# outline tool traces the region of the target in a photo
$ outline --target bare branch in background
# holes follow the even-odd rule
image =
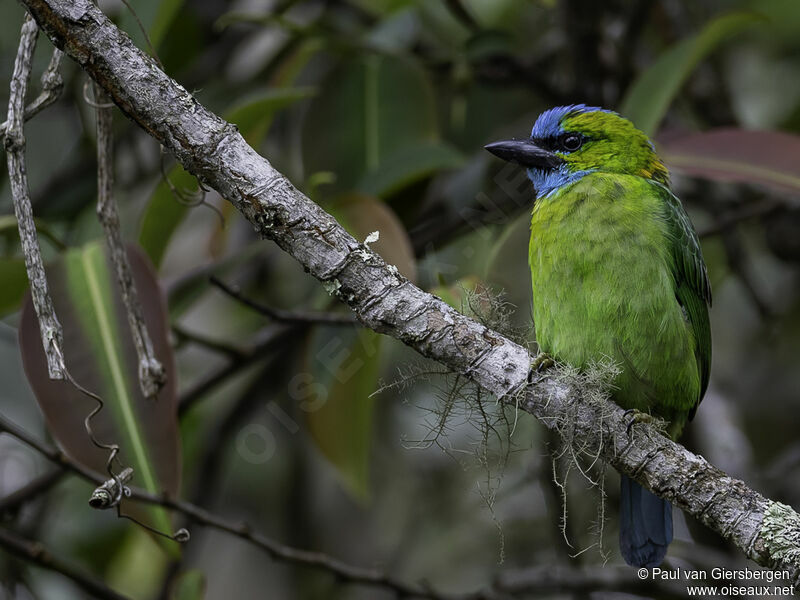
[[[472,15],[466,8],[460,0],[446,0],[446,4],[455,19],[462,23],[466,28],[473,32],[478,31],[480,28],[478,23],[477,23]]]
[[[94,93],[97,124],[98,194],[97,214],[104,230],[106,241],[127,315],[132,337],[139,361],[139,382],[143,395],[148,398],[155,398],[166,379],[166,373],[162,364],[155,356],[152,342],[146,326],[121,233],[118,211],[113,195],[113,165],[112,108],[108,106],[102,89],[95,83]]]
[[[15,213],[18,223],[21,245],[24,256],[34,306],[39,322],[43,346],[47,360],[50,379],[64,379],[63,333],[61,325],[57,318],[49,292],[32,210],[25,161],[25,139],[23,130],[25,98],[31,72],[33,54],[38,36],[38,26],[30,15],[26,14],[21,32],[19,48],[11,81],[6,134],[4,141],[6,151],[10,183]]]
[[[722,242],[728,264],[743,286],[762,319],[768,319],[774,316],[774,311],[765,296],[764,286],[760,284],[752,268],[751,262],[745,251],[740,233],[733,229],[729,229],[722,232]]]
[[[353,310],[362,324],[399,340],[455,372],[463,374],[510,405],[534,415],[547,426],[567,433],[577,450],[601,459],[693,516],[737,546],[749,558],[762,565],[788,571],[795,586],[800,578],[800,515],[787,506],[768,499],[666,437],[650,424],[638,423],[630,432],[624,411],[558,369],[527,386],[527,378],[532,357],[525,348],[452,309],[448,304],[414,286],[371,250],[354,239],[331,216],[306,197],[246,143],[236,128],[205,109],[187,90],[168,77],[88,0],[22,0],[57,46],[65,48],[100,85],[125,114],[172,151],[183,166],[235,205],[262,235],[273,240]]]
[[[786,208],[784,204],[773,199],[767,198],[745,206],[736,210],[727,213],[723,213],[715,222],[698,230],[698,236],[702,238],[723,234],[727,231],[734,228],[743,222],[752,219],[761,218],[782,212]]]
[[[130,498],[157,505],[180,512],[196,523],[220,530],[245,540],[268,553],[273,559],[328,571],[343,581],[389,589],[404,597],[428,598],[432,600],[478,600],[492,597],[482,593],[459,595],[440,594],[426,587],[406,584],[376,569],[369,569],[353,566],[321,553],[302,550],[283,545],[253,530],[248,524],[229,522],[191,503],[152,494],[138,488],[130,487]],[[0,432],[8,433],[30,446],[63,468],[101,486],[108,483],[104,478],[71,459],[61,452],[38,441],[25,431],[0,415]],[[4,541],[0,536],[0,545]]]
[[[354,326],[359,324],[352,314],[346,313],[323,312],[315,311],[292,311],[275,308],[258,303],[247,297],[236,288],[226,284],[216,277],[212,275],[209,280],[211,284],[242,304],[255,311],[276,321],[288,323],[336,325]]]
[[[24,116],[25,121],[29,120],[38,113],[52,104],[59,98],[63,89],[63,81],[59,69],[63,53],[60,49],[54,48],[49,65],[41,77],[42,90],[37,98],[32,101],[25,107]],[[0,126],[0,139],[4,139],[7,132],[8,121],[4,121]]]
[[[116,592],[99,581],[93,579],[59,557],[52,554],[39,542],[29,541],[6,529],[0,527],[0,546],[22,559],[49,570],[58,572],[70,579],[93,597],[105,600],[126,600],[127,597]]]
[[[614,590],[632,592],[657,590],[661,596],[670,600],[678,597],[675,587],[657,580],[642,581],[631,569],[596,569],[588,571],[581,569],[547,569],[547,574],[536,569],[508,573],[494,581],[489,589],[472,592],[449,594],[438,591],[426,584],[415,585],[403,582],[378,569],[357,567],[343,562],[323,553],[303,550],[284,545],[252,529],[247,523],[228,521],[191,503],[153,494],[139,488],[130,487],[130,498],[176,511],[198,524],[210,527],[242,539],[264,551],[274,560],[317,569],[328,572],[339,580],[348,583],[384,589],[406,598],[423,598],[431,600],[499,600],[510,596],[558,591]],[[110,484],[100,475],[87,469],[55,448],[46,445],[0,415],[0,432],[6,432],[38,451],[65,470],[96,484]],[[42,563],[47,568],[55,568]]]
[[[177,339],[176,346],[180,346],[184,342],[189,342],[226,356],[231,360],[236,361],[246,359],[248,354],[248,350],[230,343],[212,338],[204,334],[189,330],[182,326],[174,323],[171,328],[173,334]]]
[[[22,487],[0,499],[0,516],[8,513],[12,513],[18,509],[24,504],[32,500],[38,496],[47,492],[63,478],[64,474],[64,470],[56,469],[37,477]]]
[[[271,324],[257,333],[256,339],[244,354],[215,370],[210,372],[201,380],[195,383],[180,395],[178,410],[180,418],[193,407],[197,401],[210,391],[233,375],[240,372],[257,360],[268,357],[271,351],[276,351],[283,347],[288,337],[296,334],[298,330],[298,325]]]

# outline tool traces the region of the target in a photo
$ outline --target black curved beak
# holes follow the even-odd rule
[[[517,163],[525,167],[544,169],[552,169],[556,168],[564,162],[560,157],[553,153],[538,146],[528,139],[524,140],[515,140],[499,141],[491,143],[485,146],[485,149],[496,156],[504,160]]]

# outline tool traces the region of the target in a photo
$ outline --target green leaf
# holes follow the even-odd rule
[[[190,206],[175,197],[167,182],[160,180],[143,214],[138,241],[156,267],[160,266],[172,236],[187,214]],[[279,110],[312,94],[314,90],[310,88],[281,88],[268,90],[247,101],[236,103],[226,113],[225,118],[238,126],[241,133],[251,146],[257,147],[266,135],[275,113]],[[191,192],[199,188],[196,179],[179,165],[175,165],[166,175],[176,189]]]
[[[162,0],[159,4],[152,24],[149,29],[150,40],[154,47],[158,48],[184,3],[184,0]]]
[[[441,170],[455,169],[464,165],[467,158],[459,151],[446,143],[426,142],[421,144],[400,149],[387,158],[378,168],[366,174],[361,180],[357,186],[359,190],[369,194],[381,197],[386,197],[401,189],[424,179]]]
[[[158,267],[162,261],[172,235],[180,224],[190,207],[174,196],[169,185],[166,181],[161,181],[157,186],[145,210],[141,223],[138,242],[147,253],[154,265]],[[179,165],[175,165],[167,174],[167,178],[177,190],[189,193],[197,189],[197,180]]]
[[[205,598],[206,590],[206,582],[205,575],[200,569],[193,569],[182,573],[177,576],[173,584],[170,596],[170,600],[201,600]]]
[[[16,311],[19,307],[28,288],[28,281],[24,259],[20,258],[0,258],[0,290],[0,316]]]
[[[155,354],[166,368],[168,381],[155,402],[142,397],[138,380],[138,361],[132,342],[126,313],[103,245],[94,243],[65,253],[46,269],[56,313],[64,329],[64,351],[67,368],[78,383],[103,398],[105,407],[92,421],[93,429],[100,442],[119,444],[121,463],[134,469],[133,484],[158,495],[164,493],[177,498],[180,480],[179,445],[177,422],[176,372],[168,335],[165,303],[154,272],[140,251],[132,248],[127,251],[146,323],[154,345]],[[53,436],[72,458],[100,473],[106,473],[107,452],[93,445],[84,427],[84,419],[95,406],[95,401],[85,396],[68,382],[49,379],[36,315],[29,294],[23,308],[20,327],[20,343],[25,371]],[[148,522],[163,532],[172,532],[169,515],[163,508],[129,506],[126,500],[124,511],[138,510]]]
[[[678,43],[667,50],[633,82],[620,105],[620,113],[631,120],[639,129],[652,136],[656,131],[667,110],[686,80],[699,63],[725,40],[758,22],[764,22],[764,17],[756,13],[743,11],[726,14],[713,20],[699,33]]]
[[[658,140],[658,151],[670,170],[690,176],[722,181],[741,182],[762,185],[773,189],[780,193],[800,194],[800,163],[797,158],[800,154],[800,136],[781,132],[743,130],[734,128],[721,128],[711,131],[681,135],[664,136]]]
[[[401,150],[435,143],[439,140],[434,91],[425,71],[415,63],[396,56],[372,54],[346,61],[326,79],[318,96],[312,101],[303,124],[302,139],[303,159],[306,172],[331,171],[337,175],[336,183],[324,189],[330,194],[351,191],[367,175],[383,167]]]
[[[380,336],[368,329],[316,328],[308,342],[306,352],[306,364],[314,383],[309,389],[315,393],[300,405],[306,412],[308,428],[317,447],[335,468],[344,486],[353,497],[362,502],[369,501],[369,463],[372,439],[374,400],[370,396],[377,388],[380,357]]]
[[[149,47],[144,37],[143,29],[147,34],[149,39],[152,40],[152,31],[151,27],[154,22],[159,11],[163,0],[140,0],[127,6],[120,4],[115,20],[120,28],[128,34],[137,46],[144,48],[149,52]],[[152,46],[157,46],[154,42]]]
[[[746,3],[755,11],[766,16],[770,25],[761,32],[761,41],[766,42],[767,47],[779,44],[786,44],[792,47],[795,46],[800,32],[800,4],[794,0],[750,0]]]
[[[119,16],[119,26],[126,31],[138,46],[145,49],[149,52],[149,46],[143,38],[142,26],[145,30],[153,47],[158,50],[179,14],[184,4],[184,0],[139,0],[129,6],[121,6]]]
[[[278,111],[298,101],[311,97],[316,93],[316,89],[312,87],[287,87],[270,89],[256,94],[236,104],[228,110],[226,119],[237,125],[240,131],[250,145],[256,147],[265,137],[275,115]]]

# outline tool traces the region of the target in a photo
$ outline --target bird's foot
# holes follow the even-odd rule
[[[625,418],[630,417],[626,427],[626,434],[630,437],[633,425],[639,423],[653,423],[656,419],[651,414],[642,412],[636,409],[626,409],[623,415]]]
[[[546,370],[554,366],[555,363],[553,359],[548,353],[540,352],[534,359],[531,364],[527,379],[529,384],[533,382],[535,374],[540,374]]]

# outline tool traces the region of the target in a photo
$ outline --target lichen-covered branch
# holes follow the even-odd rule
[[[141,307],[121,233],[118,211],[113,195],[113,165],[112,106],[106,105],[107,100],[100,85],[94,84],[96,117],[98,172],[98,195],[97,214],[104,231],[106,241],[128,320],[139,363],[139,382],[143,395],[147,398],[155,398],[166,380],[166,373],[162,364],[155,356],[153,345],[144,320]]]
[[[25,139],[23,131],[25,98],[30,77],[33,55],[38,35],[38,25],[27,13],[21,31],[19,48],[11,80],[6,133],[4,138],[12,197],[34,306],[40,326],[43,346],[46,355],[50,379],[64,379],[63,334],[49,292],[34,221],[29,191],[25,161]]]
[[[235,128],[204,108],[191,94],[161,71],[152,59],[135,47],[89,0],[22,0],[54,42],[81,65],[129,118],[173,152],[182,165],[236,206],[260,234],[274,241],[352,309],[363,325],[400,340],[457,373],[464,374],[489,391],[539,418],[547,426],[558,429],[581,451],[598,456],[734,542],[749,557],[760,564],[789,571],[795,584],[800,576],[800,516],[789,507],[769,500],[662,435],[654,426],[638,423],[629,436],[624,411],[593,393],[586,394],[580,380],[551,374],[527,386],[531,357],[525,348],[450,308],[446,303],[414,286],[368,248],[354,239],[328,214],[302,194],[266,160],[249,147]]]

